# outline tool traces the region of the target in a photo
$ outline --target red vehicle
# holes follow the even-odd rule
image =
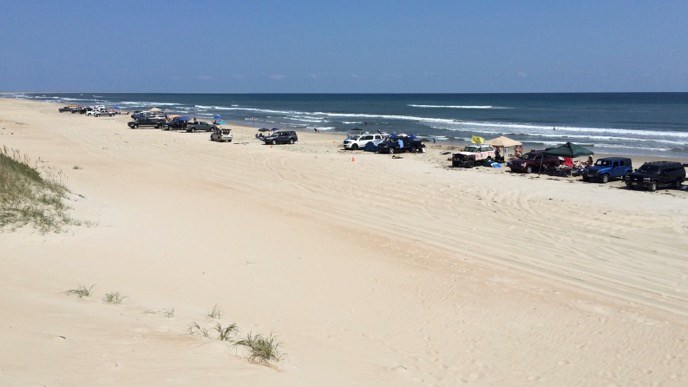
[[[561,161],[559,160],[558,156],[544,155],[542,150],[534,150],[522,155],[521,158],[511,161],[510,167],[512,172],[523,172],[527,173],[538,172],[540,168],[544,171],[549,168],[553,168],[559,166]]]

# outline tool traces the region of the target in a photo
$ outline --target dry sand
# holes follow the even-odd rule
[[[28,228],[0,234],[0,311],[0,385],[411,385],[686,385],[688,381],[688,266],[688,191],[637,192],[621,189],[622,183],[587,184],[569,179],[520,175],[489,169],[451,169],[438,146],[421,155],[388,156],[338,150],[343,137],[324,133],[300,133],[300,142],[292,146],[261,146],[251,128],[234,128],[233,144],[208,142],[208,135],[126,128],[127,117],[97,118],[57,113],[56,104],[0,99],[0,142],[66,173],[74,217],[94,223],[89,227],[71,227],[67,233],[42,235]],[[276,334],[286,356],[272,368],[250,363],[242,352],[223,343],[186,334],[188,324],[195,321],[204,326],[235,321],[243,332]],[[93,297],[80,299],[62,293],[79,285],[96,284]],[[122,305],[108,305],[100,299],[108,291],[119,291],[127,297]],[[204,316],[216,303],[225,312],[219,321]],[[173,308],[175,315],[167,319],[161,311]]]

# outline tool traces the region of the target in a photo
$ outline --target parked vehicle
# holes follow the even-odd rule
[[[486,144],[479,145],[470,145],[465,147],[461,152],[455,153],[452,156],[452,167],[463,167],[470,168],[478,164],[488,161],[488,162],[494,160],[496,156],[495,148]]]
[[[173,119],[172,121],[168,122],[164,125],[164,130],[185,130],[187,127],[187,120],[185,120]]]
[[[377,145],[379,153],[393,153],[416,152],[421,153],[425,151],[425,146],[419,138],[414,135],[399,134],[399,135],[392,134]]]
[[[110,111],[106,109],[94,109],[86,112],[86,115],[89,116],[99,117],[102,116],[113,116],[117,113]]]
[[[77,112],[82,109],[81,106],[75,105],[68,105],[70,106],[65,106],[58,109],[58,110],[60,113],[65,112]]]
[[[611,179],[624,179],[626,175],[628,175],[633,172],[632,163],[631,159],[618,157],[611,157],[607,158],[602,158],[597,160],[594,165],[586,167],[581,174],[583,181],[598,181],[602,183],[606,183]]]
[[[141,126],[151,126],[157,128],[162,128],[165,123],[165,119],[157,117],[153,118],[145,117],[146,118],[141,118],[134,121],[128,123],[128,126],[133,129],[136,129]]]
[[[210,136],[210,140],[212,141],[225,142],[232,142],[233,138],[232,134],[231,133],[231,129],[227,129],[219,128],[216,127]]]
[[[559,166],[561,162],[558,156],[544,155],[543,150],[534,150],[522,155],[520,159],[513,160],[509,166],[512,172],[520,172],[531,173],[534,171],[539,171],[541,167],[543,171],[547,169],[555,168]]]
[[[214,125],[212,125],[205,121],[197,121],[195,122],[187,122],[186,129],[187,132],[193,133],[197,131],[201,131],[210,132],[218,128]]]
[[[639,188],[647,189],[653,191],[664,186],[669,186],[675,188],[680,188],[682,183],[686,177],[686,172],[684,166],[678,162],[662,161],[646,162],[638,169],[625,177],[624,180],[627,187],[632,189]]]
[[[262,137],[262,141],[266,144],[276,145],[274,144],[292,144],[298,141],[298,135],[293,131],[277,131],[272,134]]]
[[[368,143],[372,143],[377,146],[381,142],[383,141],[383,135],[376,133],[377,134],[364,133],[362,134],[356,134],[350,135],[344,140],[343,145],[344,149],[356,150],[365,148]]]

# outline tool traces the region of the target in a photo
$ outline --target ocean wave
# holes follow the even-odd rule
[[[112,103],[117,105],[138,106],[142,106],[140,107],[147,106],[179,106],[183,104],[178,103],[160,102],[138,101],[121,101],[123,102],[118,102]]]
[[[410,104],[406,106],[420,108],[433,108],[456,109],[510,109],[507,107],[503,107],[488,105],[436,105],[414,104]]]

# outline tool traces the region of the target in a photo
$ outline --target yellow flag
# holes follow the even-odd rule
[[[479,136],[475,136],[475,135],[471,137],[471,142],[475,144],[483,144],[485,140],[481,137]]]

